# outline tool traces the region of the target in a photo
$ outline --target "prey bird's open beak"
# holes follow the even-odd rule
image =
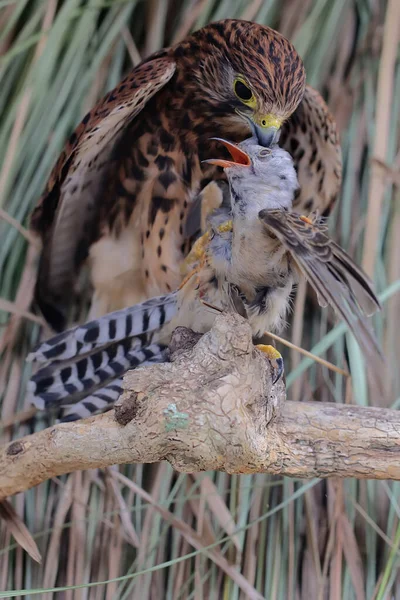
[[[220,158],[203,160],[202,162],[215,165],[220,166],[224,168],[235,166],[249,167],[251,165],[251,161],[249,156],[235,144],[224,139],[215,137],[210,139],[221,142],[225,146],[229,152],[233,160],[218,159]]]

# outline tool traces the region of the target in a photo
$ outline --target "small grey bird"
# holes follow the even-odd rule
[[[209,330],[218,311],[237,311],[248,319],[256,340],[266,331],[279,333],[284,326],[288,311],[291,292],[301,273],[305,276],[317,293],[321,306],[331,305],[354,333],[367,359],[376,372],[377,381],[381,376],[382,354],[366,317],[381,307],[366,275],[338,245],[330,239],[326,226],[315,217],[309,218],[290,211],[298,183],[292,157],[277,145],[270,149],[261,147],[254,136],[238,145],[219,138],[231,155],[231,160],[209,158],[208,163],[224,168],[228,179],[230,192],[228,203],[224,203],[209,216],[205,234],[197,240],[182,266],[183,281],[177,291],[110,314],[60,334],[40,345],[30,356],[31,360],[47,363],[30,379],[29,390],[32,401],[40,408],[69,406],[63,420],[70,420],[86,416],[106,407],[118,398],[122,390],[122,377],[125,372],[141,364],[166,360],[166,345],[174,328],[181,324],[200,332]],[[282,374],[283,362],[278,352],[272,346],[259,346],[272,361],[276,379]]]

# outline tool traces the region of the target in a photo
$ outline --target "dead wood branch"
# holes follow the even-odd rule
[[[171,344],[171,362],[140,368],[127,374],[124,392],[113,411],[81,421],[57,425],[6,445],[0,451],[0,499],[27,489],[51,477],[78,470],[125,463],[169,461],[177,471],[190,472],[217,469],[232,473],[249,473],[264,472],[300,477],[349,477],[387,479],[400,479],[400,412],[392,410],[320,403],[286,402],[283,382],[272,387],[269,360],[253,346],[249,325],[238,315],[219,315],[211,331],[201,337],[180,327],[175,331]]]

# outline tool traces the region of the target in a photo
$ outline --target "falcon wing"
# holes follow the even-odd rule
[[[382,379],[384,372],[384,362],[382,353],[373,331],[365,317],[380,309],[380,304],[372,288],[372,284],[367,276],[344,251],[328,237],[326,227],[298,214],[280,210],[260,211],[259,217],[268,228],[289,250],[303,274],[317,293],[321,306],[331,305],[334,309],[347,324],[357,340],[370,366],[374,369],[373,378],[382,392],[384,388]]]
[[[96,221],[96,197],[103,184],[109,160],[115,145],[122,135],[125,128],[141,111],[151,97],[164,87],[173,76],[176,66],[174,60],[167,55],[160,54],[150,60],[139,65],[91,111],[87,114],[71,136],[52,172],[47,187],[32,216],[31,226],[43,239],[43,248],[36,291],[36,299],[51,324],[60,326],[62,308],[72,294],[74,277],[80,258],[86,255],[91,233]]]
[[[342,161],[340,144],[336,124],[330,113],[326,104],[318,92],[311,87],[307,85],[303,99],[299,106],[282,128],[281,144],[293,157],[297,171],[300,186],[297,197],[294,202],[295,211],[309,213],[317,209],[321,215],[325,216],[330,213],[338,195],[342,178]]]

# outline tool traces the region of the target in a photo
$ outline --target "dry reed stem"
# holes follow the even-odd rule
[[[145,58],[158,50],[164,46],[164,41],[165,25],[167,16],[168,4],[167,2],[159,2],[159,0],[147,0],[146,7],[147,15],[146,17],[147,33],[144,46],[143,57]]]
[[[124,27],[121,32],[121,34],[131,60],[133,67],[140,63],[142,59],[139,52],[131,33],[128,28],[129,27]]]
[[[28,112],[29,106],[31,100],[32,92],[31,88],[26,88],[21,98],[7,148],[6,155],[0,173],[0,206],[3,206],[4,195],[9,174],[18,149],[18,145]],[[33,66],[40,57],[45,47],[47,39],[47,34],[53,22],[57,5],[56,0],[48,0],[44,15],[41,31],[42,35],[36,47],[32,63]],[[19,228],[13,222],[13,226]]]
[[[0,208],[0,219],[6,222],[14,228],[31,244],[39,249],[40,249],[41,245],[37,237],[27,229],[18,221],[8,214],[4,209]]]
[[[6,500],[0,501],[0,518],[5,522],[8,529],[18,543],[31,557],[31,558],[37,562],[41,562],[41,556],[37,546],[30,533],[12,505]]]
[[[149,494],[139,486],[132,482],[120,473],[115,472],[115,478],[134,490],[137,494],[153,507],[159,514],[177,530],[179,531],[192,547],[203,550],[207,544],[207,540],[202,537],[183,520],[179,518],[159,504],[154,501],[154,495]],[[263,598],[236,568],[227,561],[220,551],[216,549],[205,550],[206,555],[217,565],[231,577],[243,591],[247,593],[250,598],[260,600]],[[137,592],[138,599],[140,597],[140,593],[144,590],[139,588]]]
[[[299,283],[296,292],[293,313],[293,319],[291,327],[292,332],[291,341],[295,347],[301,347],[303,336],[304,317],[307,288],[307,282],[303,277]],[[295,401],[299,401],[303,383],[303,378],[299,376],[293,383],[291,390],[291,398]],[[290,353],[290,361],[292,370],[296,369],[300,362],[301,355],[296,350],[296,349],[292,349]]]
[[[363,267],[369,276],[373,277],[374,273],[376,254],[379,244],[383,198],[386,186],[386,176],[383,170],[377,165],[375,161],[385,162],[388,144],[392,111],[391,107],[393,95],[394,77],[394,72],[398,50],[400,26],[400,0],[388,0],[383,37],[383,42],[379,72],[376,104],[375,137],[373,156],[375,160],[371,165],[371,169],[366,226],[363,262]]]
[[[349,372],[312,353],[308,351],[277,335],[267,331],[263,334],[270,337],[274,340],[279,342],[293,350],[309,358],[335,372],[343,376],[348,377],[350,376]]]
[[[183,40],[190,32],[196,21],[203,11],[207,4],[209,0],[198,0],[194,6],[190,6],[185,12],[183,16],[182,21],[176,30],[172,40],[172,45],[176,44]]]

